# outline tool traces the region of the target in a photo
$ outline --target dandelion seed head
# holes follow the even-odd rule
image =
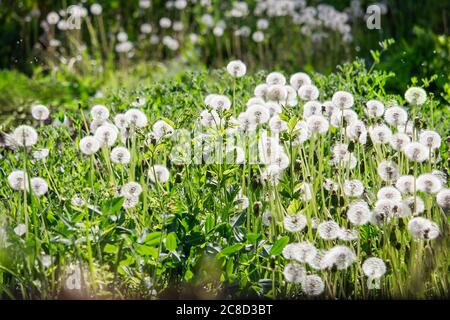
[[[364,190],[364,186],[362,182],[361,181],[357,179],[352,179],[354,180],[346,180],[345,179],[343,188],[344,194],[350,197],[359,197],[363,194]]]
[[[268,86],[266,96],[268,100],[283,103],[287,100],[288,96],[288,92],[286,88],[286,86],[279,84],[273,84],[275,85],[270,85]]]
[[[301,214],[297,213],[299,214],[289,215],[285,216],[283,220],[283,224],[285,229],[289,232],[299,232],[303,230],[306,226],[307,224],[307,220],[305,216]]]
[[[98,139],[92,136],[88,136],[81,139],[79,144],[81,152],[85,154],[86,155],[91,155],[97,152],[100,148],[100,143]]]
[[[304,101],[308,101],[317,100],[319,97],[319,91],[317,87],[311,84],[304,84],[306,85],[302,85],[298,90],[298,96]]]
[[[446,188],[447,189],[443,189],[437,193],[436,200],[438,205],[445,211],[449,210],[450,208],[450,189]]]
[[[405,145],[403,150],[406,156],[410,161],[419,162],[419,163],[423,162],[429,158],[429,152],[427,147],[421,143],[419,142],[411,142]]]
[[[248,107],[255,104],[261,105],[265,105],[266,104],[265,100],[261,97],[253,97],[249,99],[246,105]]]
[[[110,124],[105,124],[97,128],[97,129],[94,134],[94,137],[99,141],[101,146],[110,146],[114,145],[117,140],[118,136],[118,130],[114,125]]]
[[[380,125],[376,125],[369,128],[369,134],[373,143],[376,144],[385,144],[390,142],[392,137],[392,131],[386,126],[382,124]]]
[[[26,173],[22,170],[15,170],[9,174],[7,179],[10,186],[13,190],[25,190],[28,184],[28,178]]]
[[[286,83],[286,79],[284,75],[279,72],[271,72],[266,78],[266,82],[269,86],[276,85],[280,85],[284,86]]]
[[[394,162],[387,160],[380,162],[377,168],[377,172],[380,177],[383,181],[394,181],[398,178],[399,174],[399,171],[397,166]]]
[[[396,201],[401,201],[402,199],[401,192],[394,187],[390,186],[385,186],[387,187],[382,187],[377,193],[377,198],[380,199],[386,199]]]
[[[25,125],[19,125],[13,132],[12,136],[16,144],[23,147],[28,147],[32,146],[37,143],[38,137],[38,135],[36,131],[33,127]]]
[[[392,218],[394,215],[394,208],[397,204],[393,201],[388,199],[380,199],[376,201],[374,209],[373,209],[371,218],[371,222],[376,225],[380,225],[388,223]]]
[[[315,275],[307,275],[302,283],[302,290],[306,295],[311,296],[317,296],[323,293],[325,286],[323,281],[319,276]]]
[[[415,217],[409,221],[408,225],[408,229],[412,237],[422,240],[432,240],[436,238],[440,235],[440,231],[438,225],[432,221],[421,217]]]
[[[425,204],[421,197],[417,195],[416,196],[412,196],[408,197],[402,201],[404,205],[403,215],[399,215],[399,217],[403,218],[408,216],[411,214],[415,215],[413,216],[419,215],[424,212],[425,208]]]
[[[425,103],[427,99],[427,94],[425,90],[421,88],[415,87],[410,87],[405,93],[405,98],[408,103],[412,105],[421,105]]]
[[[157,139],[160,139],[166,137],[170,137],[174,132],[174,128],[166,122],[162,120],[157,120],[159,121],[156,121],[152,128],[154,133],[155,133]]]
[[[268,110],[270,114],[270,116],[273,116],[278,114],[282,112],[282,110],[281,106],[277,103],[273,101],[269,101],[265,103],[264,104],[264,105]]]
[[[246,113],[248,116],[251,122],[256,125],[265,123],[269,120],[270,116],[270,114],[266,107],[263,105],[258,105],[254,104],[256,105],[252,105],[247,109]]]
[[[365,260],[362,265],[362,269],[364,273],[367,277],[374,278],[379,278],[383,276],[386,272],[386,266],[383,260],[380,259],[375,257],[370,257]]]
[[[48,186],[47,182],[43,179],[39,177],[35,177],[30,179],[31,190],[36,197],[39,197],[47,193],[48,191]],[[28,186],[27,184],[27,188],[28,190]]]
[[[130,182],[123,185],[120,190],[120,195],[125,197],[126,198],[135,197],[139,197],[139,196],[142,192],[142,187],[139,183],[135,182]]]
[[[348,109],[352,107],[354,103],[354,98],[352,94],[348,92],[344,91],[337,91],[337,92],[333,94],[332,100],[333,105],[340,109]]]
[[[110,114],[108,109],[103,105],[94,105],[91,109],[91,111],[90,112],[93,120],[104,121],[108,119]]]
[[[356,112],[350,109],[345,109],[342,111],[338,109],[333,113],[331,114],[330,119],[330,123],[331,123],[333,127],[338,128],[345,127],[352,124],[359,119],[356,113]]]
[[[324,113],[327,117],[331,117],[332,114],[338,111],[338,107],[333,104],[332,101],[326,101],[322,103],[323,107],[323,111]]]
[[[402,193],[413,193],[414,191],[414,176],[410,175],[406,175],[398,178],[395,184],[395,187]]]
[[[333,240],[337,238],[338,238],[339,234],[340,227],[339,226],[336,222],[329,220],[331,221],[322,222],[322,223],[318,225],[317,231],[320,237],[325,240]]]
[[[139,203],[139,198],[137,197],[126,197],[124,200],[122,207],[125,209],[130,209],[136,207]]]
[[[341,240],[346,241],[352,241],[357,240],[359,235],[358,230],[346,229],[340,229],[338,234],[338,238]]]
[[[439,178],[434,175],[430,173],[426,173],[419,176],[416,181],[417,185],[417,189],[423,192],[430,193],[434,194],[435,193],[439,192],[442,188],[442,182]]]
[[[397,151],[403,150],[405,146],[409,144],[411,141],[410,137],[406,134],[405,133],[397,132],[391,136],[391,138],[389,142],[391,146],[394,150],[399,150]]]
[[[277,165],[269,165],[262,173],[261,177],[261,181],[262,183],[277,184],[281,178],[282,173],[282,169]]]
[[[249,205],[249,198],[241,193],[243,192],[242,191],[235,197],[234,202],[234,206],[236,209],[241,211],[247,209]]]
[[[36,105],[32,106],[31,113],[33,118],[37,120],[42,121],[46,120],[49,118],[50,112],[48,108],[46,106],[42,105],[38,104],[40,105]]]
[[[441,137],[437,132],[429,130],[428,130],[421,132],[419,138],[419,142],[421,143],[428,148],[432,150],[433,150],[440,147],[441,143]]]
[[[102,6],[100,4],[96,3],[95,3],[91,5],[90,10],[90,11],[92,14],[97,16],[102,14]]]
[[[24,224],[21,224],[17,225],[14,229],[14,233],[18,236],[20,237],[26,233],[27,229],[26,225]]]
[[[369,118],[377,118],[381,117],[384,113],[385,108],[383,103],[377,100],[370,100],[366,102],[366,105],[365,112]]]
[[[347,211],[347,217],[350,222],[354,225],[359,226],[363,225],[369,222],[371,218],[371,213],[370,209],[368,205],[365,201],[360,200],[351,203]]]
[[[239,60],[234,60],[236,61],[231,61],[227,66],[227,70],[230,75],[237,78],[242,77],[246,74],[246,66],[243,62]]]
[[[77,195],[74,195],[71,199],[71,204],[76,207],[81,207],[85,205],[86,203],[86,201],[81,197]]]
[[[320,115],[312,115],[306,119],[306,123],[309,131],[313,133],[323,134],[327,132],[329,128],[329,124],[328,120],[324,117]]]
[[[147,117],[144,112],[138,109],[129,109],[125,114],[126,117],[129,124],[137,128],[142,128],[146,126],[148,122]]]
[[[305,103],[303,107],[303,115],[306,119],[307,118],[313,115],[322,115],[322,105],[320,102],[316,101],[309,101]]]
[[[304,267],[300,264],[296,262],[291,262],[285,266],[283,273],[284,277],[287,282],[297,284],[302,283],[303,280],[306,276],[306,271]]]
[[[262,224],[265,226],[271,226],[272,224],[273,216],[271,212],[269,211],[265,211],[262,216]]]
[[[148,175],[150,179],[153,183],[159,182],[160,183],[164,183],[168,181],[170,176],[170,172],[169,171],[165,166],[159,165],[155,165],[149,169],[148,174]]]
[[[312,84],[311,78],[305,73],[301,72],[300,72],[293,74],[290,78],[290,84],[294,89],[298,91],[303,85],[308,85]]]
[[[267,94],[267,90],[269,86],[269,85],[265,84],[260,84],[255,87],[254,91],[254,95],[257,97],[265,98]]]
[[[408,114],[407,114],[406,110],[401,107],[397,106],[387,108],[384,114],[384,118],[387,123],[393,126],[398,127],[398,126],[406,124],[408,120]]]
[[[351,266],[356,259],[355,253],[349,247],[343,246],[335,246],[327,252],[324,257],[324,262],[328,267],[335,266],[339,270],[344,270]]]
[[[114,122],[115,126],[119,128],[120,129],[124,130],[124,129],[128,128],[128,121],[126,116],[124,115],[126,114],[117,114],[114,118]]]
[[[112,162],[118,164],[122,164],[122,165],[130,163],[131,155],[127,148],[123,147],[116,147],[111,150],[110,157]]]
[[[41,160],[47,158],[49,154],[49,150],[45,148],[43,149],[39,149],[34,151],[32,155],[33,155],[33,158],[37,160]]]

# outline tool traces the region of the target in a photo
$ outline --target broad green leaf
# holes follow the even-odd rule
[[[166,237],[165,245],[166,249],[170,251],[174,251],[176,249],[177,245],[177,238],[175,233],[174,232],[170,232]]]
[[[286,235],[275,242],[270,251],[270,254],[276,256],[280,254],[284,248],[288,243],[289,241],[289,239]]]

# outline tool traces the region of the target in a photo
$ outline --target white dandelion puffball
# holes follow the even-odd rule
[[[292,259],[296,260],[297,262],[304,263],[311,260],[316,256],[317,250],[315,246],[311,243],[307,241],[303,241],[305,242],[296,243],[292,251]]]
[[[312,80],[311,79],[307,74],[302,72],[300,72],[293,74],[290,78],[290,84],[294,89],[298,91],[303,85],[308,85],[312,84]]]
[[[350,222],[354,225],[359,226],[366,224],[370,221],[371,217],[371,211],[367,203],[366,202],[361,200],[362,201],[357,201],[350,204],[348,209],[347,212],[347,217]]]
[[[232,104],[230,99],[226,96],[222,95],[214,95],[213,97],[208,100],[208,105],[214,110],[219,111],[217,112],[222,112],[226,110],[230,109],[231,105]]]
[[[415,87],[410,87],[405,93],[405,98],[408,103],[412,105],[421,105],[425,103],[427,99],[427,94],[425,90],[421,88]]]
[[[324,283],[320,277],[316,275],[307,275],[302,283],[302,290],[306,295],[311,296],[317,296],[323,293],[325,287]]]
[[[269,101],[264,103],[264,106],[268,109],[271,116],[282,113],[282,109],[281,105],[276,102],[272,101]]]
[[[126,197],[124,198],[138,197],[142,192],[142,188],[140,184],[136,182],[129,182],[122,186],[120,190],[120,195]]]
[[[33,127],[25,125],[20,125],[14,130],[12,135],[14,140],[19,146],[28,147],[32,146],[37,143],[38,137],[38,135],[36,131]]]
[[[382,187],[377,193],[377,198],[380,199],[386,199],[396,201],[400,201],[402,200],[402,196],[399,190],[398,191],[395,187],[387,186],[386,187]]]
[[[285,169],[289,166],[290,162],[290,160],[286,153],[284,153],[281,149],[280,151],[275,153],[270,159],[270,164],[275,165],[276,165],[281,169]]]
[[[139,7],[143,9],[148,9],[151,5],[151,0],[139,0]]]
[[[56,25],[59,21],[60,19],[59,14],[53,11],[49,13],[48,14],[46,18],[47,22],[51,25]]]
[[[81,152],[85,154],[86,155],[91,155],[97,152],[100,148],[100,143],[98,139],[92,136],[88,136],[81,139],[79,144]]]
[[[397,180],[395,184],[395,187],[402,193],[413,193],[414,191],[414,176],[410,175],[406,175],[404,176],[400,176]]]
[[[17,190],[25,190],[28,184],[28,180],[27,175],[24,171],[20,170],[15,170],[9,174],[7,179],[9,184],[12,189]]]
[[[152,27],[149,23],[145,23],[141,25],[140,28],[141,33],[146,34],[150,34],[152,31]]]
[[[328,130],[329,128],[329,124],[328,120],[324,117],[320,115],[312,115],[306,119],[306,123],[308,128],[311,133],[325,134]]]
[[[419,176],[416,181],[417,185],[417,189],[423,192],[430,193],[434,194],[435,193],[439,192],[442,188],[442,181],[435,175],[430,173],[426,173]]]
[[[124,115],[126,114],[117,114],[114,118],[114,124],[120,129],[124,129],[128,128],[128,121],[126,116]]]
[[[118,136],[118,130],[114,125],[108,124],[106,124],[101,126],[94,132],[94,137],[100,142],[101,146],[110,146],[114,145],[117,140]]]
[[[411,161],[420,163],[426,161],[429,157],[429,151],[427,147],[421,143],[419,142],[413,142],[406,144],[403,150],[407,158]]]
[[[111,150],[110,157],[112,162],[118,164],[128,164],[130,161],[131,157],[130,153],[128,149],[124,147],[116,147]]]
[[[322,105],[320,102],[316,101],[309,101],[305,103],[303,107],[303,115],[306,119],[307,118],[313,115],[322,115]]]
[[[340,240],[347,241],[353,241],[358,239],[359,234],[357,230],[347,229],[341,229],[340,228],[338,237]]]
[[[228,73],[232,76],[238,78],[243,77],[246,73],[246,66],[243,62],[239,60],[235,60],[228,63],[227,68]]]
[[[342,109],[348,109],[352,107],[354,103],[354,98],[352,94],[348,92],[344,91],[337,91],[332,97],[332,102],[337,108]]]
[[[364,273],[367,277],[374,278],[379,278],[383,276],[386,272],[386,266],[383,260],[380,259],[375,257],[370,257],[365,260],[362,265],[362,269]]]
[[[377,100],[370,100],[366,102],[365,107],[365,112],[369,118],[377,118],[381,117],[384,113],[385,108],[383,103]]]
[[[377,170],[377,172],[380,177],[383,181],[393,181],[397,179],[399,175],[399,172],[397,164],[392,161],[386,160],[387,161],[383,161],[378,165]]]
[[[264,83],[256,86],[254,90],[254,94],[257,98],[258,97],[264,98],[267,94],[267,89],[269,86],[265,83]]]
[[[411,142],[411,141],[410,137],[406,134],[405,133],[397,132],[391,136],[389,143],[394,150],[399,150],[397,151],[403,150],[405,146]]]
[[[159,20],[159,24],[161,28],[166,29],[170,28],[172,24],[172,22],[169,18],[165,17],[163,17]]]
[[[159,165],[155,165],[149,169],[148,174],[148,175],[150,179],[153,183],[159,182],[160,183],[164,183],[168,181],[170,176],[170,172],[169,171],[165,166]]]
[[[436,197],[437,204],[445,211],[449,210],[450,208],[450,189],[441,189],[443,190],[439,191]]]
[[[283,85],[283,87],[286,83],[286,79],[284,75],[282,73],[278,72],[271,72],[266,78],[266,82],[269,86],[272,85]]]
[[[264,37],[265,37],[263,32],[261,31],[257,31],[253,33],[252,36],[253,41],[257,42],[255,43],[260,43],[264,41]]]
[[[301,214],[297,213],[299,214],[289,215],[285,216],[283,222],[284,227],[287,231],[292,232],[299,232],[303,230],[306,226],[307,224],[307,220],[305,216]]]
[[[44,179],[37,177],[33,178],[31,178],[30,181],[31,189],[34,195],[38,197],[43,195],[47,193],[48,191],[48,186],[47,182]]]
[[[139,198],[137,197],[126,197],[123,203],[122,207],[125,209],[130,209],[136,207],[139,203]]]
[[[50,112],[48,108],[46,106],[42,105],[34,105],[31,110],[32,117],[37,120],[41,121],[45,121],[46,120],[49,118]]]
[[[47,158],[49,154],[49,150],[45,148],[41,149],[39,149],[34,151],[32,155],[33,155],[33,158],[37,160],[41,160]]]
[[[14,233],[18,236],[20,237],[21,236],[25,234],[27,230],[26,225],[24,224],[20,224],[15,228],[14,229]]]
[[[266,107],[263,105],[252,105],[247,109],[246,113],[248,116],[251,122],[252,123],[256,125],[265,123],[269,120],[270,116],[270,114]]]
[[[369,128],[369,134],[371,139],[374,144],[385,144],[390,142],[392,138],[392,131],[386,125],[382,124],[380,125],[376,125]]]
[[[129,124],[137,128],[142,128],[146,126],[148,122],[147,117],[144,112],[138,109],[129,109],[125,114],[127,120]]]
[[[283,132],[288,130],[288,126],[286,122],[280,119],[278,115],[274,115],[269,121],[269,127],[272,132],[277,133]]]
[[[317,87],[311,84],[306,84],[302,86],[301,86],[298,91],[298,95],[303,101],[307,101],[316,100],[319,98],[319,91]]]
[[[344,194],[350,197],[359,197],[363,194],[364,190],[364,186],[362,182],[361,181],[357,179],[352,179],[354,180],[346,180],[345,179],[343,188]]]
[[[90,12],[94,15],[101,15],[102,13],[102,6],[100,4],[96,3],[92,4],[90,8]]]
[[[441,143],[441,137],[437,132],[429,130],[428,130],[421,132],[419,138],[419,142],[421,143],[430,149],[433,150],[440,147]]]
[[[393,126],[397,127],[401,125],[405,125],[407,123],[408,119],[408,115],[406,111],[406,110],[401,107],[397,106],[387,108],[384,114],[384,118],[387,123]]]
[[[240,192],[235,198],[233,202],[234,202],[235,208],[238,210],[243,210],[247,209],[249,205],[249,201],[248,197],[242,194],[242,192]]]
[[[108,109],[103,105],[94,105],[91,109],[90,113],[93,120],[104,121],[108,119],[110,114]]]
[[[312,192],[312,188],[311,184],[304,182],[306,183],[302,183],[299,187],[298,190],[300,194],[301,199],[305,201],[308,201],[312,199],[313,197]]]
[[[440,233],[439,228],[437,224],[427,219],[420,217],[415,217],[409,221],[408,225],[408,229],[412,237],[422,240],[432,240],[438,237]]]
[[[254,104],[259,104],[264,105],[266,103],[264,99],[261,97],[256,96],[251,98],[250,98],[247,103],[246,106],[248,107]]]
[[[85,205],[86,203],[86,201],[81,197],[77,195],[74,195],[71,199],[71,205],[75,206],[76,207],[81,207]]]
[[[335,265],[338,270],[342,270],[346,269],[351,266],[356,259],[356,255],[349,247],[343,246],[335,246],[326,253],[324,258],[324,262],[327,266],[331,266]]]
[[[268,100],[283,103],[287,100],[288,94],[287,90],[285,85],[278,84],[268,85],[266,95]]]
[[[296,262],[291,262],[285,266],[283,273],[284,277],[287,282],[297,284],[302,283],[306,276],[306,271],[304,267],[300,264]]]
[[[153,131],[158,139],[166,137],[170,137],[174,132],[174,128],[166,122],[162,120],[158,120],[152,127]]]
[[[411,213],[414,215],[418,215],[422,213],[425,209],[425,204],[421,197],[416,195],[417,196],[411,196],[403,200],[403,203],[405,208],[404,213],[405,215],[400,217],[405,217],[411,214]]]
[[[318,225],[317,230],[318,233],[321,238],[325,240],[333,240],[337,238],[338,238],[340,227],[336,222],[330,220],[322,223]]]

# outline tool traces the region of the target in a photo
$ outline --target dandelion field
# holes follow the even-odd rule
[[[399,75],[382,67],[394,40],[376,41],[369,54],[371,58],[352,56],[353,40],[365,47],[357,25],[365,22],[361,15],[352,17],[347,9],[317,8],[317,22],[335,16],[336,24],[310,22],[311,7],[301,6],[298,0],[292,10],[272,1],[236,1],[222,23],[213,13],[222,9],[223,4],[177,1],[152,1],[139,1],[126,31],[122,20],[110,24],[108,17],[118,13],[113,1],[109,4],[79,4],[82,29],[69,30],[68,21],[56,8],[43,17],[47,48],[37,48],[41,62],[22,90],[9,77],[4,91],[0,83],[0,105],[3,109],[0,137],[0,299],[343,299],[444,299],[449,297],[450,267],[449,111],[449,80],[436,69],[436,77],[426,74],[398,84]],[[291,45],[305,60],[299,61],[284,53],[298,26],[308,41]],[[244,21],[249,24],[251,42],[242,39]],[[330,39],[340,44],[326,54]],[[278,30],[296,24],[286,35]],[[267,14],[267,20],[258,15],[258,8]],[[271,40],[279,34],[279,47]],[[166,39],[156,43],[156,36]]]

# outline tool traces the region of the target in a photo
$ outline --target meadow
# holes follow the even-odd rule
[[[354,1],[343,7],[295,1],[177,1],[141,1],[128,7],[119,1],[77,4],[64,11],[68,4],[26,1],[14,12],[21,17],[22,64],[12,69],[4,53],[1,60],[6,66],[0,73],[0,299],[240,299],[441,299],[449,297],[450,197],[449,181],[450,69],[450,38],[440,28],[440,18],[429,19],[430,30],[419,23],[409,43],[404,20],[390,20],[378,35],[364,37],[364,3]],[[390,3],[380,7],[385,18],[400,8]],[[428,60],[418,61],[424,46],[433,50]],[[387,39],[380,33],[394,30],[397,40]],[[2,26],[7,31],[12,20]]]

